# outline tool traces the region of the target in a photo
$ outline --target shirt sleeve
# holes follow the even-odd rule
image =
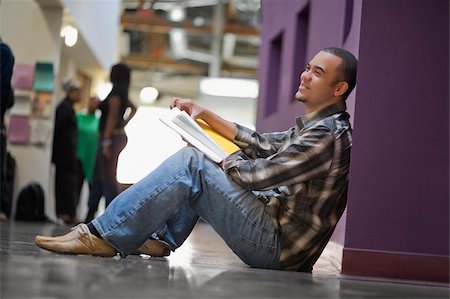
[[[239,151],[230,155],[225,159],[224,168],[225,172],[235,181],[242,186],[250,190],[268,190],[283,186],[304,182],[327,174],[332,162],[334,150],[334,137],[332,131],[325,126],[318,126],[307,129],[298,134],[276,152],[269,156],[256,157],[254,152],[249,155],[244,151]],[[265,141],[263,137],[264,142],[270,143],[270,138]]]
[[[237,131],[234,143],[238,145],[247,156],[254,159],[259,158],[268,157],[276,153],[287,141],[293,132],[293,128],[287,131],[283,132],[279,132],[260,134],[255,131],[237,124],[236,125]]]

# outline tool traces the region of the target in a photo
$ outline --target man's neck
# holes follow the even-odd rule
[[[344,101],[341,97],[337,98],[334,98],[319,105],[316,105],[312,106],[307,104],[309,103],[304,103],[305,105],[305,109],[307,114],[312,113],[327,107],[331,105],[335,104],[339,102]]]

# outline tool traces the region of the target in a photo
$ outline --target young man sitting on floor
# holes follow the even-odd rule
[[[211,127],[238,145],[242,149],[230,155],[219,165],[205,157],[203,153],[192,147],[187,147],[176,153],[143,179],[117,196],[102,215],[85,224],[78,225],[67,234],[59,237],[36,236],[36,244],[45,249],[62,253],[114,256],[117,252],[124,257],[137,251],[159,256],[167,255],[182,245],[191,232],[200,217],[210,224],[240,259],[253,267],[311,272],[314,264],[321,254],[346,206],[350,152],[352,142],[350,125],[345,102],[356,83],[357,60],[350,52],[339,48],[326,48],[316,54],[307,65],[300,77],[300,84],[295,98],[304,104],[307,113],[295,119],[295,126],[284,132],[262,134],[223,119],[216,114],[189,100],[175,98],[170,105],[184,110],[194,118],[202,119]]]

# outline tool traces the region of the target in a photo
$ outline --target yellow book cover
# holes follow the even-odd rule
[[[201,151],[212,160],[218,163],[222,161],[230,154],[240,149],[234,143],[210,128],[205,122],[200,120],[194,121],[185,111],[181,111],[175,107],[169,111],[166,115],[161,116],[160,120],[175,131],[182,136],[183,139]]]
[[[203,130],[221,147],[227,154],[231,154],[239,150],[240,148],[235,144],[231,141],[222,135],[210,128],[203,120],[199,119],[195,120]]]

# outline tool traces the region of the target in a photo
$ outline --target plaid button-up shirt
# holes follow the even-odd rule
[[[243,149],[226,158],[224,166],[226,173],[235,181],[247,189],[252,190],[265,204],[279,232],[281,245],[281,254],[280,261],[283,269],[310,272],[314,264],[322,252],[346,206],[350,152],[352,143],[351,128],[344,101],[295,119],[297,125],[284,132],[260,134],[237,124],[237,134],[234,142]]]

